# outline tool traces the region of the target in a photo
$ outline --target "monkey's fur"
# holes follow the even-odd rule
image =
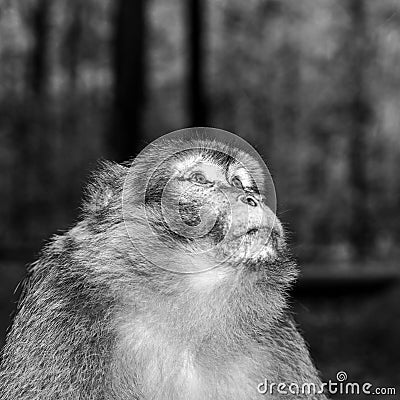
[[[136,190],[135,185],[142,185],[140,174],[127,181],[128,167],[106,162],[93,176],[79,223],[65,234],[55,236],[44,249],[38,261],[32,265],[3,353],[0,376],[0,399],[5,400],[70,400],[199,399],[249,400],[263,398],[299,398],[303,396],[273,394],[264,396],[257,392],[257,385],[266,380],[277,383],[321,383],[303,340],[298,332],[286,305],[287,290],[296,277],[296,268],[287,253],[281,228],[275,233],[275,255],[251,258],[243,251],[213,269],[195,274],[182,274],[156,267],[156,263],[174,264],[175,269],[182,267],[198,256],[195,249],[205,243],[218,243],[226,229],[224,200],[211,184],[207,187],[188,185],[185,179],[177,179],[173,190],[184,193],[187,208],[183,207],[182,215],[189,224],[197,219],[195,201],[198,197],[207,205],[219,205],[211,211],[218,220],[213,233],[200,240],[181,238],[160,223],[160,196],[165,182],[177,163],[194,154],[212,163],[218,152],[207,152],[208,142],[199,140],[194,151],[170,158],[152,178],[147,188],[145,205],[136,204],[129,196]],[[181,144],[173,141],[162,146],[153,146],[145,162],[138,166],[144,171]],[[200,264],[210,262],[232,248],[245,246],[232,240],[221,245],[217,251],[197,260]],[[254,176],[259,172],[259,163],[239,150],[234,150],[236,156]],[[147,218],[158,233],[163,247],[159,248],[160,241],[154,243],[146,230]],[[155,255],[155,263],[150,262],[137,250],[145,246]],[[124,200],[129,212],[123,216],[122,201],[124,182],[128,182]],[[220,159],[214,162],[225,171],[231,161]],[[325,399],[324,395],[303,395],[304,398]],[[230,147],[213,142],[223,153]]]

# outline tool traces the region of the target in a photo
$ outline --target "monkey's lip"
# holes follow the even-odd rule
[[[258,242],[259,244],[263,244],[269,247],[274,248],[279,248],[279,235],[272,230],[268,227],[261,226],[253,227],[255,226],[248,228],[244,231],[233,235],[233,240],[237,240],[249,242]]]
[[[261,236],[267,239],[268,236],[270,236],[271,230],[266,227],[260,226],[253,227],[255,226],[253,226],[239,232],[233,235],[234,240],[235,239],[252,238],[257,238]]]

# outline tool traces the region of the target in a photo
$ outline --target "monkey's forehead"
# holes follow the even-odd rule
[[[198,151],[193,150],[180,153],[176,154],[174,162],[174,166],[176,170],[183,172],[194,167],[201,165],[208,165],[225,170],[227,170],[233,165],[239,164],[238,161],[227,155],[225,155],[215,151],[203,150],[199,149]]]
[[[174,159],[183,165],[195,164],[201,162],[206,162],[227,168],[233,165],[241,165],[256,168],[262,168],[262,165],[254,157],[242,150],[228,143],[224,143],[213,140],[195,140],[197,141],[183,142],[185,141],[177,142],[174,141],[164,148],[167,153],[170,149]]]
[[[237,147],[233,142],[221,141],[214,139],[209,139],[205,138],[199,139],[182,139],[168,138],[164,140],[160,140],[156,143],[151,143],[147,148],[149,154],[157,155],[157,157],[174,155],[181,154],[188,154],[188,153],[200,155],[202,157],[208,157],[213,160],[218,159],[219,162],[227,164],[235,160],[240,162],[247,161],[258,162],[257,160],[242,148]]]

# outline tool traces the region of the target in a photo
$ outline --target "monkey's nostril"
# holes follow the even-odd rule
[[[258,202],[252,195],[246,194],[248,195],[240,195],[238,199],[239,200],[244,203],[253,207],[257,207],[258,203]]]
[[[247,235],[253,235],[257,234],[259,230],[256,228],[252,228],[247,231]]]
[[[256,207],[257,206],[257,202],[251,197],[246,197],[247,204],[253,207]]]

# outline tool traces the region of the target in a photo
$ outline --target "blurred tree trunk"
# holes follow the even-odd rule
[[[281,48],[277,51],[275,66],[278,73],[278,93],[275,94],[279,97],[279,105],[277,118],[278,132],[284,136],[292,144],[297,140],[299,116],[300,112],[300,102],[299,98],[300,84],[300,64],[299,59],[300,57],[298,49],[294,39],[293,33],[289,31],[291,33],[287,33]],[[295,21],[291,21],[292,26]]]
[[[145,97],[146,79],[145,46],[145,35],[146,31],[145,16],[145,0],[118,0],[117,5],[114,33],[113,63],[114,73],[114,118],[110,140],[114,158],[120,161],[131,158],[139,150],[139,146],[143,133],[143,118]]]
[[[269,128],[266,124],[264,146],[267,151],[268,160],[273,168],[279,171],[276,182],[278,192],[289,194],[281,201],[281,207],[291,211],[281,217],[292,226],[300,227],[304,226],[304,212],[302,208],[302,203],[299,199],[301,194],[299,189],[302,185],[303,178],[300,174],[302,170],[300,163],[300,153],[301,134],[300,121],[302,109],[301,87],[300,64],[300,43],[297,38],[300,27],[294,14],[290,7],[282,10],[274,3],[264,11],[269,13],[269,23],[274,24],[273,17],[281,18],[282,24],[275,28],[281,30],[277,35],[280,39],[268,62],[272,67],[272,72],[266,80],[269,85],[269,93],[265,95],[270,97],[269,108],[266,113],[271,115],[271,123]],[[287,149],[290,153],[290,163],[282,155],[282,149]],[[293,242],[296,246],[296,237],[293,237]],[[259,108],[263,109],[261,103]]]
[[[30,88],[35,95],[42,95],[46,88],[46,81],[48,77],[48,52],[49,30],[50,2],[52,0],[38,0],[30,17],[30,24],[32,35],[34,39],[34,43],[30,58],[28,62],[28,69],[29,73],[28,82]]]
[[[32,38],[32,47],[26,58],[26,80],[28,92],[19,108],[19,113],[16,117],[16,142],[15,147],[18,152],[17,159],[23,162],[17,162],[14,173],[15,179],[14,195],[15,201],[15,208],[14,223],[20,233],[19,244],[17,239],[14,246],[28,248],[35,242],[35,235],[41,234],[37,232],[35,221],[37,222],[42,207],[48,213],[49,194],[47,186],[50,181],[50,172],[48,166],[50,162],[49,141],[46,128],[48,110],[46,106],[47,85],[49,77],[49,52],[51,0],[37,0],[28,11],[26,15],[26,23]]]
[[[82,37],[83,26],[82,13],[84,5],[80,0],[71,2],[71,18],[64,40],[64,49],[65,63],[69,77],[70,85],[69,89],[73,94],[76,86],[79,57],[80,42]]]
[[[367,85],[367,71],[372,57],[370,39],[368,33],[366,9],[364,0],[350,0],[346,3],[351,21],[351,26],[348,33],[346,58],[348,59],[348,97],[348,111],[350,119],[349,132],[349,178],[351,191],[350,208],[350,240],[357,258],[365,258],[371,249],[373,242],[373,227],[368,206],[369,196],[369,187],[367,171],[368,155],[368,126],[373,118]]]
[[[187,97],[189,116],[189,123],[193,126],[205,126],[207,121],[206,112],[205,84],[204,79],[204,69],[205,69],[203,36],[204,16],[204,4],[206,3],[201,0],[187,0],[186,6],[187,8],[187,14],[188,40],[187,44],[188,52],[188,58],[187,73],[188,77],[187,90]]]

